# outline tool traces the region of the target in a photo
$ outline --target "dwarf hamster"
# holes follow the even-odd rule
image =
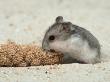
[[[48,30],[46,32],[44,38],[42,42],[42,48],[45,50],[51,51],[50,50],[58,51],[64,54],[66,53],[67,54],[78,61],[88,64],[92,64],[99,63],[100,61],[100,50],[101,50],[99,42],[89,31],[77,25],[73,24],[70,22],[66,22],[64,21],[62,16],[58,16],[57,18],[56,16],[55,22],[54,24],[50,26]]]

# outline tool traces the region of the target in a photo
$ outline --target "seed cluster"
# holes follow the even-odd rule
[[[20,67],[31,66],[46,65],[54,64],[58,64],[62,63],[63,55],[61,53],[53,52],[48,52],[41,50],[43,49],[39,47],[34,44],[23,45],[17,44],[14,42],[12,42],[8,41],[7,43],[3,44],[0,45],[0,66],[3,67]]]

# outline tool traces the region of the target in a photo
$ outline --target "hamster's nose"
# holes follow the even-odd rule
[[[49,48],[49,44],[48,46],[47,42],[43,41],[42,44],[42,49],[47,50],[51,50]]]
[[[43,45],[42,48],[42,49],[46,51],[50,51],[50,48],[47,46]]]
[[[46,47],[42,46],[42,49],[46,51],[55,52],[55,50],[53,49],[48,48],[50,47]]]
[[[46,47],[42,47],[42,49],[46,51],[50,51],[50,49]]]

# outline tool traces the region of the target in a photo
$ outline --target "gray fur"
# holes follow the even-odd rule
[[[77,35],[78,33],[81,37],[82,35],[82,39],[87,40],[89,44],[90,47],[92,48],[96,48],[99,54],[100,54],[100,46],[99,41],[95,38],[97,37],[95,37],[87,30],[83,28],[76,25],[73,25],[73,27],[77,30],[75,30]]]

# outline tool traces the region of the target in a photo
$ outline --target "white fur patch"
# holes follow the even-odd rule
[[[63,53],[67,53],[72,57],[78,60],[82,61],[86,63],[95,63],[96,56],[97,54],[96,49],[91,49],[88,44],[88,42],[81,39],[80,36],[72,35],[71,38],[65,41],[57,41],[50,43],[50,47],[55,50],[58,51],[62,52]]]

